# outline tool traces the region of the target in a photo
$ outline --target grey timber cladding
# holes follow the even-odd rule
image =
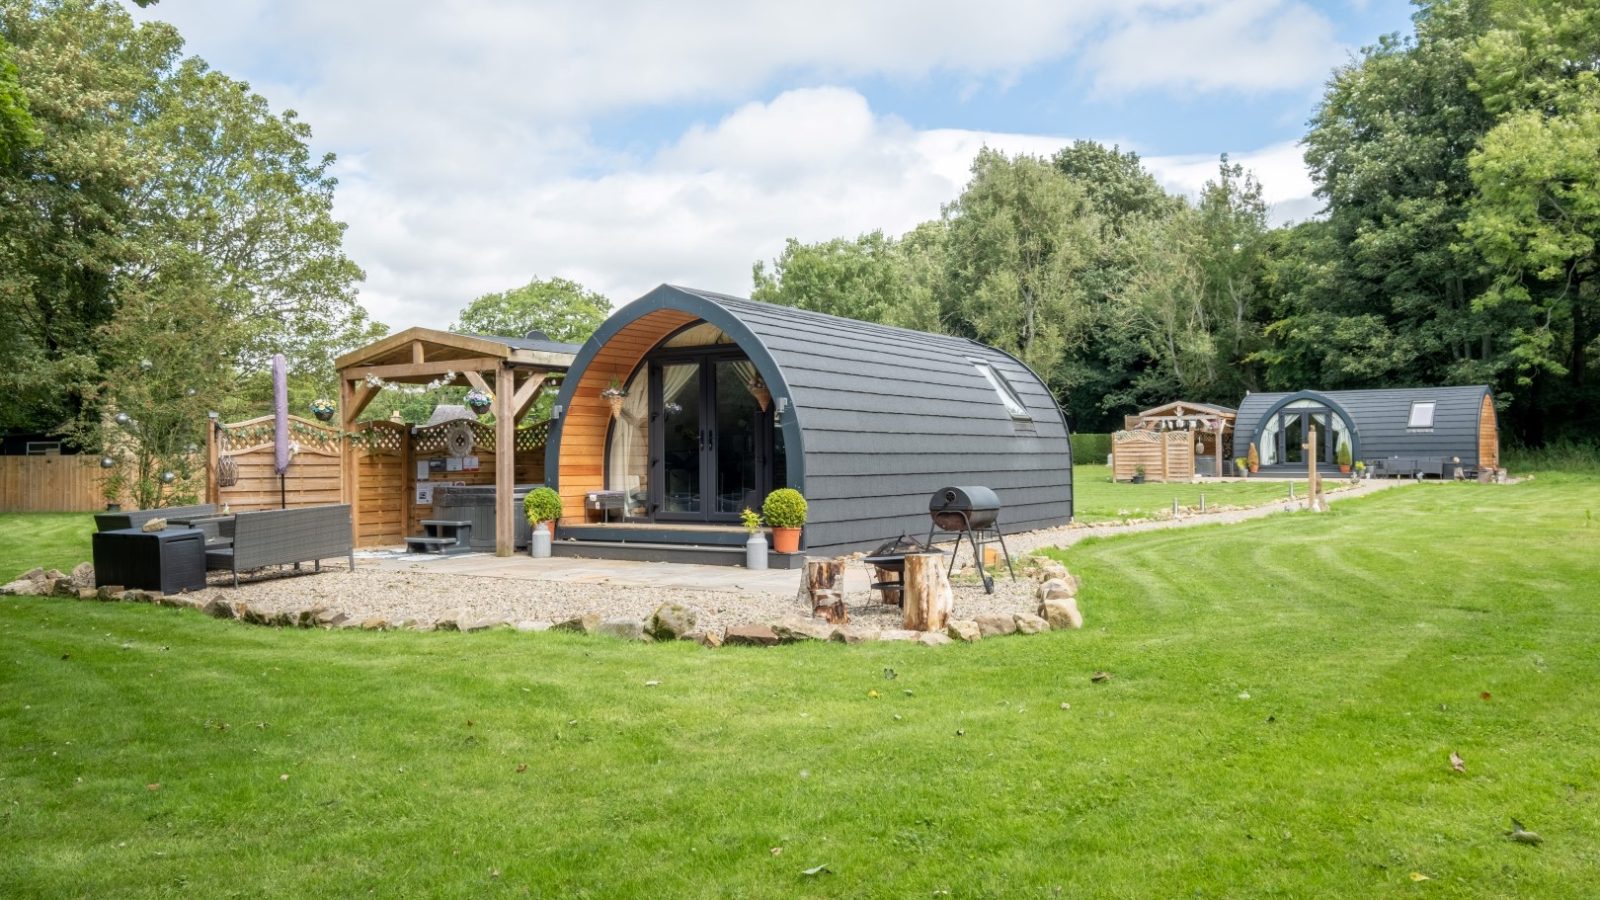
[[[928,499],[941,486],[975,484],[994,488],[1004,505],[1000,525],[1007,533],[1066,524],[1072,516],[1072,463],[1068,430],[1057,402],[1036,374],[1009,354],[967,339],[894,328],[702,291],[663,285],[648,298],[669,290],[717,305],[739,320],[761,343],[781,373],[782,385],[772,385],[776,397],[787,395],[799,425],[804,465],[802,490],[810,505],[805,545],[810,552],[870,548],[903,532],[925,536],[929,526]],[[971,360],[986,362],[1010,384],[1032,421],[1015,420]]]
[[[1485,385],[1426,388],[1331,391],[1304,391],[1296,393],[1259,393],[1247,395],[1238,410],[1235,448],[1243,448],[1253,441],[1263,425],[1263,418],[1279,403],[1290,398],[1327,398],[1346,412],[1356,436],[1352,450],[1353,459],[1366,460],[1394,457],[1451,458],[1459,456],[1464,464],[1478,465],[1478,433],[1482,403],[1491,390]],[[1434,425],[1426,430],[1407,427],[1413,402],[1435,402]]]

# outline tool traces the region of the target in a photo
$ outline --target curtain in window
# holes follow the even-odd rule
[[[607,490],[629,492],[628,504],[631,514],[636,509],[642,511],[648,488],[648,418],[649,398],[648,367],[642,367],[626,386],[627,393],[620,416],[613,420],[607,471]]]

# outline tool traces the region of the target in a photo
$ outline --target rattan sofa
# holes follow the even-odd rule
[[[208,549],[206,553],[206,569],[232,571],[234,585],[238,586],[238,573],[274,565],[313,562],[320,572],[320,560],[345,555],[353,571],[354,565],[351,507],[347,504],[335,505],[238,513],[234,519],[233,546]]]
[[[148,521],[155,518],[165,518],[169,520],[185,520],[217,515],[217,507],[211,503],[198,505],[142,510],[98,513],[95,517],[96,531],[107,531],[140,528]]]

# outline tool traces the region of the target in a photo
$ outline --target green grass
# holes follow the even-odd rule
[[[1600,879],[1600,611],[1595,596],[1600,478],[1544,474],[1520,486],[1422,485],[1337,504],[1330,512],[1086,541],[1062,556],[1084,580],[1085,630],[935,649],[892,645],[707,650],[683,645],[636,647],[566,635],[361,633],[256,629],[160,607],[25,598],[0,603],[0,896],[339,896],[756,897],[1593,896]],[[1502,839],[1513,815],[1547,839],[1537,849]],[[1452,749],[1466,759],[1465,775],[1448,769]]]
[[[92,515],[80,513],[2,513],[0,520],[0,583],[8,582],[19,574],[37,566],[59,569],[66,572],[79,563],[90,559],[90,536],[94,529]]]
[[[1201,494],[1205,495],[1207,505],[1256,506],[1287,498],[1290,480],[1262,479],[1193,484],[1188,482],[1135,484],[1111,481],[1111,468],[1101,465],[1074,466],[1074,516],[1076,521],[1091,524],[1112,521],[1161,517],[1170,514],[1174,498],[1181,507],[1198,508]],[[1304,497],[1305,480],[1294,481],[1296,496]],[[1334,486],[1325,479],[1326,487]]]

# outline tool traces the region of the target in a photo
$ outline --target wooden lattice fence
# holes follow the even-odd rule
[[[1112,438],[1113,476],[1116,481],[1130,480],[1143,467],[1146,481],[1188,481],[1195,475],[1194,434],[1187,431],[1167,431],[1133,430],[1116,432]]]

